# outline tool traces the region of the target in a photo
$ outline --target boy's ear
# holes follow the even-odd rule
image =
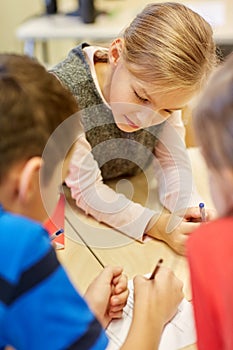
[[[111,44],[109,50],[109,62],[115,65],[116,65],[120,58],[122,53],[123,49],[124,42],[122,38],[117,38],[119,39],[115,39]]]
[[[24,203],[30,201],[36,190],[37,191],[38,191],[39,183],[39,172],[42,166],[43,162],[42,158],[40,157],[31,157],[25,164],[20,175],[20,178],[18,186],[18,192],[19,200]]]

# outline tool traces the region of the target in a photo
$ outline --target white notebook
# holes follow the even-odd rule
[[[159,350],[177,350],[192,344],[196,342],[196,336],[195,327],[192,304],[184,298],[180,304],[178,310],[176,314],[173,318],[165,327],[160,341]],[[131,279],[129,282],[129,291],[130,291],[127,304],[124,309],[123,316],[121,319],[113,320],[109,325],[106,331],[109,338],[109,344],[106,350],[119,350],[126,338],[128,333],[132,318],[134,301],[133,298],[133,282]]]

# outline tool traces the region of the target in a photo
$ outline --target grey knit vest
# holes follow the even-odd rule
[[[67,86],[76,98],[80,107],[82,121],[87,139],[91,146],[94,157],[98,163],[104,180],[115,178],[121,176],[132,176],[145,169],[151,162],[158,135],[163,125],[163,124],[154,126],[131,133],[128,133],[120,130],[115,123],[111,109],[105,105],[94,83],[89,66],[82,49],[89,45],[84,43],[76,47],[71,51],[66,59],[57,65],[51,70],[60,80],[66,86]]]

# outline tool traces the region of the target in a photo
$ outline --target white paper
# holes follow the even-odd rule
[[[192,304],[185,299],[183,299],[178,308],[177,314],[174,317],[165,327],[160,341],[159,350],[177,350],[189,345],[196,343],[196,334],[195,327]],[[108,327],[106,331],[110,341],[107,350],[119,350],[126,338],[128,333],[132,318],[133,310],[133,282],[131,279],[129,282],[129,296],[127,304],[124,309],[123,316],[122,318],[117,320],[113,320]]]

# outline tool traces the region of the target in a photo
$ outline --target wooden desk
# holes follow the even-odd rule
[[[152,240],[144,244],[133,242],[127,246],[110,249],[94,249],[94,251],[103,262],[107,265],[123,266],[125,274],[127,275],[129,279],[134,277],[137,274],[144,274],[153,270],[155,264],[158,260],[158,258],[163,257],[165,266],[171,267],[177,276],[183,281],[185,297],[189,299],[191,295],[190,290],[188,270],[186,259],[177,255],[167,246],[161,242]],[[59,251],[58,255],[60,260],[66,268],[71,279],[76,287],[77,287],[83,294],[89,284],[102,269],[102,268],[89,251],[83,245],[79,244],[72,239],[66,237],[65,242],[65,250]],[[182,350],[195,350],[197,349],[195,344],[186,347]]]
[[[171,250],[165,243],[154,240],[150,240],[143,244],[130,239],[125,245],[111,248],[92,248],[97,257],[102,261],[104,265],[124,266],[124,272],[130,280],[137,274],[145,274],[152,271],[159,258],[164,258],[164,265],[171,268],[174,272],[184,283],[184,291],[185,297],[190,301],[191,295],[187,262],[185,258],[178,255]],[[58,251],[58,256],[61,262],[65,267],[74,284],[83,294],[90,283],[102,269],[100,264],[86,247],[82,243],[75,232],[67,221],[65,231],[66,232],[65,243],[65,249],[62,251]],[[89,230],[91,225],[93,235],[96,235],[95,228],[99,229],[101,225],[105,231],[105,235],[112,234],[106,226],[95,223],[91,218],[87,218],[81,211],[74,206],[72,208],[78,219],[90,225]],[[194,344],[182,349],[184,350],[196,350],[196,345]],[[122,238],[120,233],[115,232],[116,236],[119,235],[119,241],[122,245]],[[72,216],[69,212],[68,216],[70,220]],[[112,245],[116,244],[115,239]],[[73,219],[76,218],[74,214]]]
[[[119,265],[124,267],[124,271],[130,280],[137,274],[145,274],[152,271],[159,258],[164,258],[164,265],[171,268],[175,273],[184,283],[184,292],[185,296],[189,301],[191,298],[191,293],[188,267],[186,258],[178,255],[168,247],[165,243],[155,240],[149,240],[145,243],[137,242],[106,226],[97,222],[92,218],[85,215],[81,210],[77,208],[73,200],[69,199],[66,209],[65,244],[65,249],[57,252],[60,260],[66,268],[71,279],[77,288],[83,293],[89,284],[102,269],[102,267],[94,256],[85,246],[76,233],[79,232],[92,247],[93,252],[104,265]],[[205,201],[207,206],[212,207],[207,179],[206,167],[200,154],[197,148],[191,148],[189,153],[197,186]],[[144,202],[146,195],[143,173],[131,179],[132,185],[136,190],[133,198],[135,201]],[[195,350],[197,346],[193,345],[185,348],[187,350]],[[112,182],[110,185],[114,187],[116,183]],[[156,181],[152,186],[156,187]]]
[[[46,16],[47,15],[32,18],[22,24],[17,28],[16,33],[17,38],[24,42],[24,53],[34,57],[35,51],[35,45],[37,41],[42,44],[43,61],[48,63],[47,42],[50,40],[73,39],[78,42],[83,41],[90,41],[90,43],[101,42],[108,42],[118,36],[123,29],[147,3],[152,1],[128,0],[121,1],[117,0],[107,1],[96,1],[96,8],[106,10],[108,14],[98,16],[95,23],[91,24],[85,24],[77,17],[73,17],[62,14]],[[233,45],[233,28],[232,24],[233,16],[233,2],[230,0],[207,0],[203,2],[192,0],[176,0],[187,5],[207,19],[213,25],[215,41],[219,44]]]

